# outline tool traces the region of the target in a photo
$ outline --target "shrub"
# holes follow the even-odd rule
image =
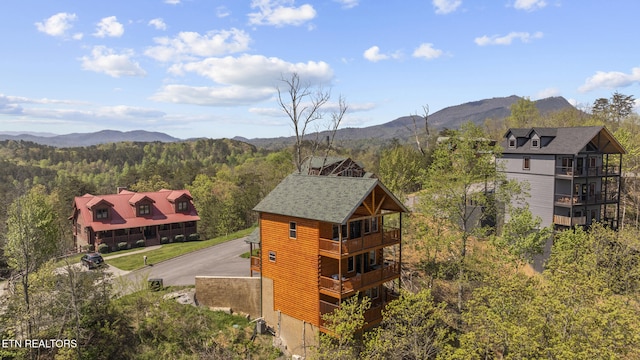
[[[170,242],[168,237],[161,237],[160,242],[162,244],[168,244]]]
[[[95,252],[95,245],[93,244],[89,244],[91,245],[83,245],[81,248],[83,252]]]
[[[181,234],[180,235],[176,235],[174,239],[174,242],[184,242],[185,240],[185,236]]]
[[[106,244],[100,244],[98,247],[98,252],[101,253],[109,253],[110,251],[109,246]]]
[[[137,241],[136,242],[135,246],[138,247],[145,247],[146,245],[145,240],[143,239],[141,239]]]
[[[117,245],[117,249],[120,250],[124,250],[128,249],[128,243],[126,242],[119,242]]]
[[[200,235],[197,233],[193,233],[188,235],[188,240],[191,241],[196,241],[200,240]]]

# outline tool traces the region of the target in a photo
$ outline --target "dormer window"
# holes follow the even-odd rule
[[[138,215],[141,216],[146,215],[150,215],[151,212],[151,208],[149,204],[141,204],[139,205],[138,206]]]
[[[184,212],[188,210],[188,202],[186,201],[181,201],[177,202],[177,211],[180,212]]]
[[[534,148],[538,148],[540,147],[539,142],[539,140],[537,139],[532,139],[532,147]]]
[[[516,146],[516,140],[515,138],[511,138],[508,140],[509,146],[509,148],[515,148]]]
[[[109,215],[108,208],[100,208],[95,210],[95,218],[98,219],[107,219]]]

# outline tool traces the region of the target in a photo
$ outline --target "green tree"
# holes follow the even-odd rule
[[[383,360],[388,359],[434,359],[453,339],[453,333],[448,324],[448,316],[445,303],[436,304],[429,290],[424,289],[416,293],[403,292],[400,298],[388,304],[383,313],[383,319],[380,326],[365,335],[365,349],[362,354],[362,358]]]
[[[381,153],[378,174],[382,182],[394,193],[400,196],[419,190],[421,185],[421,179],[423,178],[427,163],[426,157],[412,147],[405,145],[396,144],[390,148],[384,149]]]
[[[371,306],[371,301],[367,296],[360,298],[356,295],[349,298],[342,302],[339,308],[330,313],[324,314],[322,318],[327,333],[320,333],[319,344],[315,354],[315,358],[320,359],[343,360],[349,360],[357,358],[362,346],[360,337],[355,336],[360,333],[366,324],[364,314]]]
[[[623,119],[632,114],[635,103],[634,95],[625,95],[616,91],[610,99],[604,98],[599,98],[595,100],[592,109],[592,114],[597,117],[616,126],[620,124]]]
[[[540,217],[533,217],[528,205],[521,207],[510,207],[509,212],[509,218],[502,228],[502,234],[493,238],[495,244],[500,247],[504,248],[519,261],[526,262],[531,262],[534,255],[542,254],[545,243],[552,237],[553,231],[552,227],[539,228],[542,221]]]
[[[465,259],[467,254],[468,240],[475,232],[480,232],[480,224],[491,214],[483,210],[491,206],[493,198],[487,190],[487,186],[496,182],[499,176],[493,158],[500,155],[500,147],[486,138],[480,127],[467,122],[459,131],[451,131],[449,138],[439,143],[435,149],[423,185],[423,191],[419,194],[421,202],[419,211],[428,216],[433,215],[445,220],[448,224],[449,230],[458,236],[457,252],[454,256],[458,266],[458,309],[462,311],[463,291],[463,284],[465,280]]]
[[[29,280],[31,274],[35,272],[49,260],[58,255],[58,247],[60,230],[57,221],[56,214],[44,191],[44,187],[38,186],[18,198],[9,206],[8,213],[5,253],[9,267],[13,270],[14,274],[19,277],[24,305],[22,316],[25,320],[26,325],[22,336],[30,339],[34,334],[34,315],[32,311],[31,291]]]
[[[507,126],[510,128],[523,128],[532,127],[540,119],[540,115],[534,101],[532,101],[527,97],[520,98],[520,99],[515,103],[510,106],[511,114],[507,119]]]

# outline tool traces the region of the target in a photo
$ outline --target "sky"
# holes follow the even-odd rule
[[[0,23],[0,132],[86,133],[107,129],[125,131],[138,130],[159,131],[178,138],[262,138],[294,135],[291,123],[277,103],[278,88],[284,95],[288,89],[285,82],[295,72],[309,88],[332,93],[323,119],[312,126],[318,129],[326,128],[340,96],[349,107],[340,127],[363,127],[385,123],[405,115],[422,114],[424,105],[433,113],[444,108],[482,99],[515,95],[535,100],[560,95],[579,108],[588,108],[597,98],[610,98],[615,91],[640,98],[640,53],[637,24],[640,13],[640,0],[597,1],[593,0],[395,0],[126,0],[3,0]]]

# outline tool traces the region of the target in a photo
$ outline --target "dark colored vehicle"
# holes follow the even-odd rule
[[[103,265],[104,264],[104,260],[100,254],[98,253],[89,253],[82,256],[81,261],[84,266],[87,266],[88,269],[93,269]]]

